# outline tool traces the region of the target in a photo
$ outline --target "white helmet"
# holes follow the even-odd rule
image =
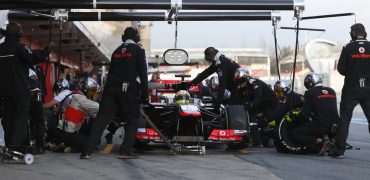
[[[244,82],[250,79],[251,78],[250,71],[246,68],[239,68],[235,71],[234,76],[234,80],[237,82]]]
[[[275,95],[279,98],[280,98],[291,92],[292,88],[291,90],[291,84],[289,80],[278,80],[274,85],[274,89]]]
[[[219,80],[218,76],[215,76],[211,77],[211,78],[208,85],[211,89],[213,91],[218,91],[219,87]]]
[[[87,78],[89,79],[84,80],[79,83],[79,87],[82,92],[86,95],[88,95],[90,93],[100,92],[100,87],[98,83],[93,79],[91,78]]]
[[[312,88],[322,83],[322,79],[321,75],[317,73],[312,72],[308,74],[307,74],[304,80],[304,86],[308,89]]]

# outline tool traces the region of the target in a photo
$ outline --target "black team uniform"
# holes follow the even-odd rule
[[[234,74],[237,69],[240,68],[239,64],[233,62],[229,59],[219,52],[218,52],[215,57],[212,61],[210,66],[201,73],[195,78],[191,81],[191,85],[197,85],[203,81],[205,79],[211,75],[216,72],[218,74],[219,80],[219,86],[217,98],[215,104],[215,109],[217,109],[217,105],[219,108],[219,105],[223,103],[224,97],[225,89],[228,89],[230,91],[231,95],[230,99],[228,100],[228,104],[233,105],[238,105],[243,104],[242,99],[239,95],[238,90],[238,86],[234,80]]]
[[[344,76],[345,76],[344,85],[342,89],[342,93],[340,105],[340,115],[342,120],[343,126],[342,133],[338,132],[338,136],[340,144],[338,144],[340,150],[339,155],[343,154],[345,150],[345,146],[348,135],[350,122],[351,122],[353,111],[356,105],[360,104],[367,119],[370,124],[370,42],[366,40],[366,33],[364,27],[361,25],[365,34],[364,38],[357,38],[345,46],[342,50],[338,64],[337,68],[339,73]],[[358,28],[359,24],[355,24],[350,28]],[[370,125],[369,126],[369,134],[370,132]]]
[[[93,122],[92,127],[84,153],[81,154],[81,159],[88,159],[90,154],[93,152],[101,137],[103,132],[107,125],[112,119],[116,112],[121,111],[128,123],[125,128],[125,137],[120,149],[120,153],[131,157],[140,118],[140,110],[139,108],[140,102],[148,101],[148,87],[147,66],[144,48],[131,39],[126,39],[123,44],[114,51],[112,55],[110,68],[106,84],[103,93],[102,99],[96,121]]]
[[[27,143],[27,130],[30,107],[31,100],[29,79],[28,78],[30,65],[36,64],[46,59],[49,54],[48,50],[39,51],[34,53],[25,45],[19,42],[22,34],[21,26],[16,23],[9,23],[6,30],[2,30],[2,34],[5,34],[5,42],[0,45],[0,82],[7,86],[0,88],[0,97],[4,98],[4,108],[5,114],[2,123],[4,130],[4,134],[5,144],[8,146],[21,146]]]
[[[252,123],[257,123],[257,126],[251,127],[252,144],[255,146],[259,146],[263,143],[261,130],[268,125],[265,119],[271,119],[269,118],[276,107],[277,103],[277,99],[275,94],[271,87],[264,82],[256,78],[251,78],[247,80],[245,88],[241,89],[245,100],[247,103],[247,108],[249,112],[249,121]],[[256,115],[262,113],[264,118],[257,118]]]
[[[269,122],[273,121],[274,119],[276,122],[276,126],[280,122],[287,113],[296,108],[300,108],[303,107],[304,103],[304,100],[303,95],[293,92],[291,92],[286,95],[285,95],[280,99],[279,99],[276,107],[274,111],[269,118],[270,119]]]
[[[41,83],[38,78],[37,80],[38,75],[34,77],[30,77],[29,79],[31,87],[31,101],[30,112],[31,118],[30,125],[30,130],[32,133],[33,131],[36,138],[36,144],[37,152],[35,153],[42,154],[44,153],[44,142],[45,136],[45,123],[43,109],[43,98],[42,87]]]
[[[304,97],[305,102],[304,103],[302,110],[299,115],[298,119],[306,121],[302,124],[293,131],[293,139],[300,143],[307,145],[311,150],[315,151],[319,151],[316,141],[318,137],[322,137],[325,135],[330,135],[332,129],[332,125],[338,123],[340,119],[338,114],[336,98],[336,94],[334,90],[328,87],[321,86],[317,86],[311,88],[305,92]]]

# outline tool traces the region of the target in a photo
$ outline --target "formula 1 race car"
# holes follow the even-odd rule
[[[152,102],[150,106],[143,109],[153,122],[169,141],[179,148],[183,152],[199,152],[199,154],[205,154],[205,147],[207,144],[222,143],[226,143],[230,145],[244,143],[249,139],[247,128],[247,113],[243,106],[221,106],[219,110],[215,111],[211,98],[205,96],[201,97],[199,93],[201,86],[193,86],[187,89],[176,90],[172,88],[166,89],[157,89],[156,98],[157,102]],[[147,126],[139,128],[136,138],[143,141],[159,142],[163,142],[158,133],[152,128]],[[184,77],[190,77],[190,75],[176,75],[176,77],[181,77],[183,80],[162,80],[156,81],[161,84],[171,85],[176,84],[179,88],[184,81]],[[218,114],[214,112],[221,112]]]

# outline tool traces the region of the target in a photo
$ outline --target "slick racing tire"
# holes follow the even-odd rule
[[[293,119],[288,120],[286,116],[281,120],[276,130],[276,135],[274,141],[275,147],[278,153],[293,153],[300,154],[307,153],[308,149],[307,147],[300,144],[296,143],[292,140],[291,133],[297,126],[301,124],[301,122],[292,120]]]

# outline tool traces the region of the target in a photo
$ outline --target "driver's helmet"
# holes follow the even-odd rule
[[[289,80],[278,80],[274,85],[274,92],[277,97],[277,98],[281,98],[285,96],[286,95],[291,92],[291,84]]]
[[[321,75],[317,73],[312,72],[308,74],[307,74],[304,80],[304,86],[308,89],[312,88],[322,83],[322,79]]]
[[[208,85],[211,90],[215,92],[216,91],[218,91],[219,87],[219,80],[218,76],[214,76],[209,80],[209,84]]]
[[[236,82],[243,83],[250,79],[251,78],[250,71],[246,68],[239,68],[235,71],[234,75],[234,79]]]
[[[87,79],[80,82],[79,84],[79,88],[83,94],[84,93],[87,97],[91,97],[95,94],[100,92],[100,87],[97,82],[93,79],[91,78],[87,78]]]
[[[190,94],[185,90],[181,90],[177,92],[176,93],[174,98],[174,102],[177,104],[188,104],[190,101]]]

